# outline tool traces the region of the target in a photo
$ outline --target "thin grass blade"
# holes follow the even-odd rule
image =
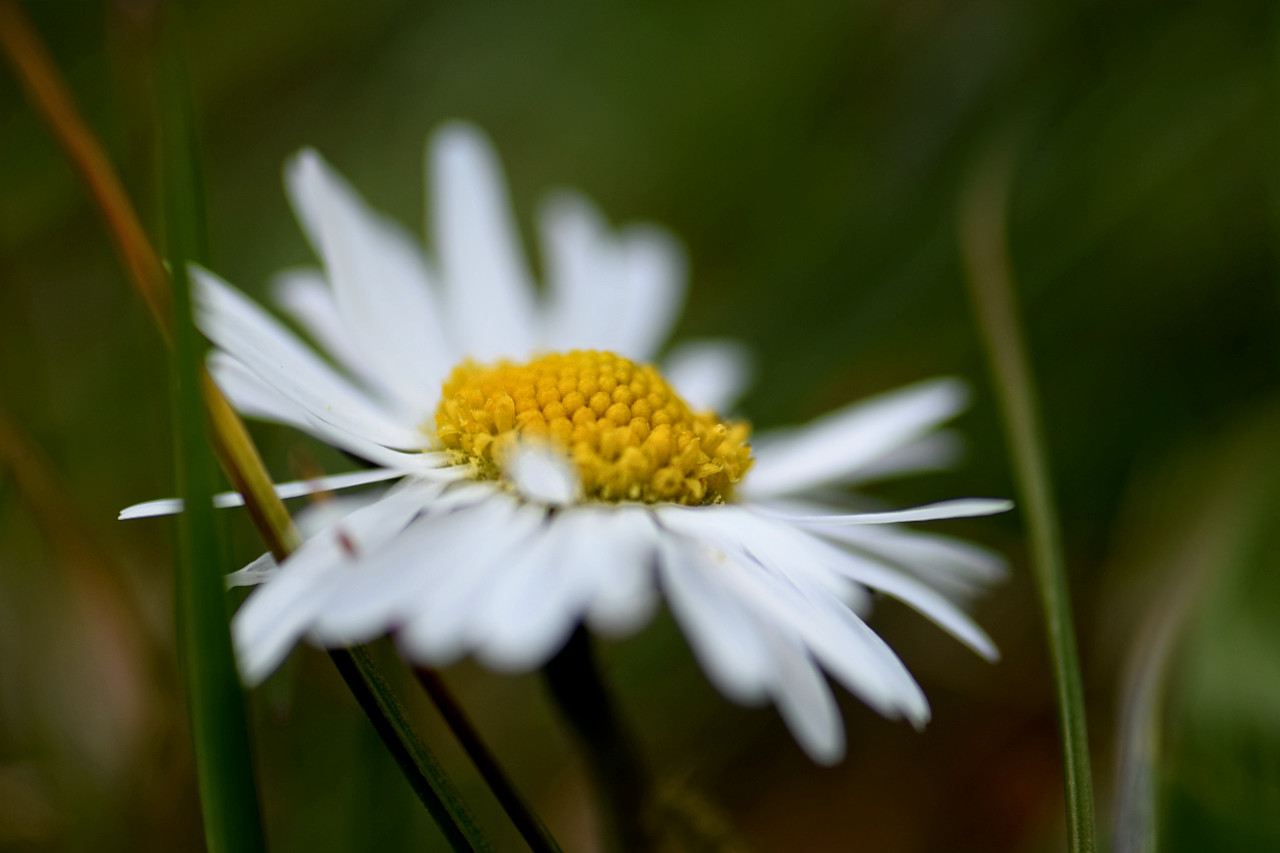
[[[461,706],[453,697],[440,677],[434,670],[416,666],[414,672],[417,679],[433,702],[514,825],[533,853],[562,853],[558,842],[537,813],[528,804],[482,738]]]
[[[1009,442],[1011,461],[1031,544],[1032,570],[1043,613],[1054,679],[1064,767],[1069,847],[1075,853],[1091,853],[1097,848],[1092,779],[1082,682],[1060,535],[1034,381],[1023,336],[1006,242],[1006,213],[1013,149],[998,146],[973,176],[962,201],[960,220],[961,240],[968,285]]]
[[[216,491],[215,464],[206,432],[200,380],[206,346],[192,322],[188,262],[207,262],[203,197],[176,25],[170,21],[157,80],[160,84],[166,247],[172,273],[175,316],[173,366],[175,444],[179,489],[189,511],[181,516],[175,591],[177,625],[207,846],[211,853],[251,853],[266,850],[258,804],[249,733],[242,688],[234,664],[222,578],[224,561],[210,496]]]
[[[174,346],[174,313],[183,318],[184,330],[191,332],[184,258],[203,258],[203,226],[185,234],[184,223],[170,224],[171,237],[186,243],[169,247],[179,290],[186,301],[175,309],[170,281],[101,145],[84,121],[50,53],[16,0],[0,0],[0,52],[8,60],[23,90],[87,188],[134,287],[149,309],[164,340]],[[409,783],[435,818],[455,850],[492,849],[462,804],[451,782],[415,733],[370,657],[363,653],[340,651],[331,655],[339,671],[404,772]],[[243,422],[201,365],[200,338],[189,338],[181,362],[196,372],[197,380],[175,380],[175,387],[184,394],[198,387],[218,461],[238,492],[244,494],[246,508],[267,548],[282,562],[301,541]],[[184,482],[182,494],[201,496],[188,505],[203,510],[213,490],[211,468],[199,469],[180,453],[184,473],[195,474],[196,483]],[[202,552],[202,557],[217,567],[216,556],[193,545],[206,541],[213,516],[189,512],[185,523],[195,526],[184,534],[184,546]],[[199,418],[193,420],[184,396],[182,409],[175,405],[175,426],[195,437]],[[180,158],[193,154],[189,139],[176,151]],[[184,587],[180,594],[194,596],[198,590]],[[216,597],[221,602],[223,593],[219,581]]]

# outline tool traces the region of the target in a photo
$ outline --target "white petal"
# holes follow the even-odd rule
[[[481,603],[492,590],[500,588],[513,558],[530,547],[545,530],[546,510],[519,504],[508,521],[487,526],[472,536],[466,554],[438,574],[432,584],[430,594],[421,597],[411,617],[397,634],[398,642],[407,655],[418,661],[433,665],[446,665],[470,650],[470,624]],[[511,500],[508,496],[497,492],[491,500]]]
[[[580,491],[578,477],[570,459],[556,447],[540,442],[523,441],[509,450],[503,465],[502,476],[511,482],[517,492],[528,500],[550,506],[564,506],[574,502]]]
[[[951,430],[940,430],[922,436],[876,459],[841,481],[843,485],[858,485],[917,474],[953,469],[964,456],[965,444],[959,433]]]
[[[918,725],[928,718],[928,707],[922,693],[896,655],[849,609],[831,587],[829,578],[836,575],[824,562],[820,542],[790,529],[782,522],[733,506],[710,508],[661,507],[657,513],[663,525],[722,549],[728,569],[721,574],[742,600],[799,635],[827,669],[849,689],[882,714],[891,717],[904,715]]]
[[[118,520],[130,520],[171,515],[181,513],[184,508],[184,500],[176,498],[169,499],[159,499],[133,505],[121,510],[118,516]]]
[[[312,268],[294,268],[281,271],[272,277],[270,290],[276,303],[293,317],[325,350],[345,367],[354,370],[367,370],[370,375],[381,375],[362,360],[358,352],[358,348],[345,325],[323,270]]]
[[[411,488],[422,488],[423,484],[405,478],[387,490],[375,489],[362,492],[345,491],[332,494],[321,500],[308,502],[294,512],[293,517],[295,526],[304,538],[311,538],[337,522],[349,516],[356,511],[384,499],[395,491]],[[436,494],[443,490],[443,485],[431,484],[431,490]],[[424,503],[429,498],[424,495]]]
[[[440,578],[454,571],[470,572],[477,543],[493,538],[496,531],[502,531],[514,518],[515,503],[504,497],[482,502],[455,512],[437,512],[437,502],[433,501],[426,516],[417,519],[387,545],[364,554],[348,575],[348,583],[336,589],[318,617],[313,630],[316,638],[323,643],[363,642],[378,636],[409,620],[422,609]]]
[[[770,692],[782,716],[793,736],[815,762],[827,766],[834,765],[843,757],[845,745],[844,732],[838,708],[825,679],[800,641],[773,630],[770,645],[777,662],[775,683]]]
[[[622,322],[622,283],[617,280],[611,240],[604,218],[590,201],[574,193],[560,192],[548,199],[541,209],[539,220],[549,294],[540,345],[548,350],[589,349],[612,349],[617,343],[614,332]]]
[[[580,621],[595,584],[595,575],[608,573],[611,568],[597,559],[602,537],[607,533],[598,526],[596,512],[567,509],[549,518],[545,533],[526,549],[516,553],[499,586],[495,586],[480,605],[468,629],[479,659],[492,668],[515,672],[525,671],[544,664],[562,645]]]
[[[946,501],[900,510],[831,515],[785,516],[791,522],[815,526],[886,524],[984,516],[1007,512],[1013,508],[1013,502],[1005,499],[975,498],[966,498]]]
[[[318,495],[337,490],[356,487],[403,477],[404,471],[384,469],[374,469],[309,480],[282,483],[275,486],[277,496],[284,499]],[[162,499],[135,505],[121,511],[117,519],[126,520],[176,514],[184,509],[183,499]],[[213,505],[218,508],[240,507],[244,504],[244,496],[237,492],[225,492],[213,495]]]
[[[503,357],[524,358],[535,347],[537,318],[533,290],[519,244],[497,158],[488,141],[474,127],[456,122],[435,132],[428,151],[433,244],[438,255],[452,326],[459,349],[480,362]]]
[[[957,584],[963,592],[971,593],[1008,576],[1008,563],[1001,554],[977,544],[940,534],[910,530],[890,525],[852,525],[848,526],[819,526],[811,529],[818,534],[852,546],[863,552],[889,561],[936,583]]]
[[[710,535],[719,535],[723,541],[736,536],[744,549],[766,565],[774,567],[793,578],[802,577],[819,566],[902,600],[987,659],[993,660],[999,657],[993,643],[968,615],[942,596],[908,575],[858,554],[837,547],[780,520],[734,508],[717,514],[723,517],[737,518],[737,531],[709,530]]]
[[[849,573],[850,577],[902,601],[912,607],[964,643],[987,660],[994,661],[999,658],[999,653],[989,636],[963,611],[945,598],[915,579],[869,561],[845,564],[858,567]]]
[[[344,571],[359,552],[371,552],[387,541],[421,510],[426,492],[412,487],[391,493],[381,501],[361,509],[304,543],[282,566],[272,581],[258,588],[232,618],[232,631],[242,676],[249,685],[257,684],[274,670],[296,642],[307,632],[333,588],[342,584]]]
[[[407,424],[351,384],[323,362],[288,330],[245,296],[208,271],[192,266],[198,325],[212,341],[241,361],[268,385],[314,417],[387,445],[405,448],[421,448],[429,443],[428,436],[414,425]]]
[[[242,362],[225,351],[215,349],[208,353],[207,366],[215,382],[237,411],[245,417],[285,424],[305,431],[307,427],[307,413],[287,397],[268,384]]]
[[[882,715],[891,718],[903,716],[918,727],[929,719],[928,704],[921,690],[892,649],[836,597],[823,588],[793,576],[785,580],[754,570],[749,561],[739,561],[742,568],[734,586],[756,607],[799,635],[806,645],[828,671],[848,689]]]
[[[621,317],[625,321],[619,329],[617,340],[612,346],[625,355],[638,360],[650,360],[670,333],[685,298],[687,265],[683,251],[673,237],[663,229],[649,225],[635,225],[624,229],[615,254],[622,296]]]
[[[340,551],[333,542],[322,538],[309,548],[305,544],[290,557],[288,571],[278,571],[270,583],[259,586],[233,617],[232,630],[241,677],[248,686],[255,686],[265,680],[280,664],[298,641],[304,636],[321,600],[338,579],[335,569],[341,559]]]
[[[360,346],[353,338],[340,313],[327,280],[319,269],[294,269],[285,271],[273,277],[271,289],[276,303],[298,321],[335,361],[366,385],[378,391],[379,396],[415,412],[420,406],[415,400],[403,398],[397,383],[361,352]]]
[[[447,489],[431,503],[433,512],[451,512],[479,504],[494,498],[509,500],[509,496],[497,481],[477,481],[464,478],[455,482],[449,483]]]
[[[601,530],[592,562],[600,568],[595,573],[596,587],[587,612],[587,622],[592,630],[611,636],[623,636],[636,630],[651,617],[657,602],[655,579],[659,531],[655,526],[649,510],[630,506],[596,510],[597,523]]]
[[[942,596],[919,581],[890,566],[886,566],[863,556],[814,541],[810,536],[807,551],[833,570],[870,587],[902,601],[912,607],[988,660],[995,660],[1000,656],[990,638],[966,613]]]
[[[575,193],[562,192],[553,196],[543,207],[540,220],[550,294],[542,343],[546,349],[606,349],[636,360],[649,361],[671,329],[684,296],[686,266],[681,249],[667,233],[653,226],[632,226],[613,237],[604,218],[589,201]]]
[[[455,361],[429,274],[419,250],[399,227],[370,211],[356,193],[312,149],[301,152],[286,165],[286,182],[292,202],[325,265],[340,318],[362,360],[396,386],[401,399],[412,401],[420,412],[429,412],[438,400],[440,382]]]
[[[224,580],[225,586],[229,588],[258,585],[272,579],[279,572],[279,567],[273,555],[269,553],[265,553],[243,568],[226,576]]]
[[[440,451],[404,452],[387,447],[382,444],[318,419],[308,417],[307,431],[325,442],[383,467],[395,469],[425,479],[441,482],[464,479],[467,474],[465,466],[448,466],[448,455]]]
[[[667,505],[659,507],[656,512],[663,525],[694,540],[713,543],[718,547],[734,553],[745,553],[757,558],[768,560],[776,556],[781,557],[789,573],[821,586],[844,601],[860,604],[864,603],[852,584],[819,561],[803,551],[793,554],[786,553],[787,546],[806,548],[808,540],[798,540],[786,520],[772,518],[748,511],[741,505],[727,505],[712,507],[688,507]]]
[[[709,340],[683,343],[674,348],[664,361],[663,374],[667,380],[695,411],[709,410],[720,413],[730,412],[749,384],[752,372],[752,360],[748,349],[738,342],[726,340]]]
[[[754,446],[755,464],[743,484],[743,494],[759,497],[792,493],[828,484],[843,482],[881,457],[907,444],[957,414],[968,403],[965,385],[955,379],[937,379],[906,387],[857,403],[775,437],[761,436]]]
[[[660,542],[659,576],[669,606],[709,679],[723,694],[740,703],[749,704],[760,700],[774,676],[773,659],[764,643],[755,617],[726,589],[723,577],[726,571],[724,555],[696,541],[683,541],[675,537],[664,537]]]
[[[853,693],[860,696],[886,717],[894,718],[901,716],[918,729],[930,720],[931,711],[924,693],[891,647],[855,614],[843,607],[838,600],[831,598],[824,603],[828,612],[840,626],[844,636],[834,635],[829,640],[825,633],[815,633],[812,637],[806,636],[806,641],[825,669]],[[877,670],[876,680],[884,679],[886,694],[868,702],[868,669],[873,667]],[[850,650],[856,647],[858,652],[850,654]]]

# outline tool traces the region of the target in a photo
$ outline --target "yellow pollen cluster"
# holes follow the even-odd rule
[[[501,363],[486,366],[467,361],[456,367],[446,381],[435,417],[436,434],[458,463],[470,465],[476,478],[498,479],[505,453],[519,439],[545,440],[565,451],[575,467],[585,498],[604,501],[675,502],[685,504],[723,503],[751,465],[748,424],[740,422],[723,423],[711,412],[694,413],[651,365],[637,364],[610,352],[574,351],[547,355],[526,364]]]

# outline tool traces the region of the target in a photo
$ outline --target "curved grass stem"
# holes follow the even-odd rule
[[[962,248],[971,298],[1009,441],[1011,460],[1030,540],[1032,570],[1044,619],[1055,686],[1063,761],[1070,849],[1075,853],[1090,853],[1097,848],[1092,782],[1082,682],[1061,541],[1035,387],[1019,317],[1006,236],[1006,215],[1012,156],[1002,147],[976,172],[962,200],[960,222]]]

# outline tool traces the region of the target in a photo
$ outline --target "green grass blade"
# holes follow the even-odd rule
[[[444,768],[415,733],[391,687],[381,675],[367,650],[361,646],[343,650],[331,650],[329,654],[356,700],[364,711],[413,790],[435,820],[452,849],[458,853],[494,850],[470,814]]]
[[[231,657],[226,644],[226,612],[202,602],[223,602],[222,572],[208,499],[214,485],[199,414],[190,408],[189,394],[201,393],[218,456],[235,488],[245,495],[247,511],[269,549],[282,561],[299,545],[299,537],[239,416],[199,365],[203,362],[201,338],[193,331],[185,259],[203,260],[206,252],[203,213],[180,56],[170,37],[168,57],[158,74],[166,118],[171,118],[165,140],[169,251],[174,275],[171,283],[100,143],[83,120],[67,86],[43,42],[14,0],[0,0],[0,51],[11,64],[27,96],[82,179],[118,251],[129,278],[148,307],[165,342],[174,345],[174,312],[186,337],[174,359],[174,426],[178,441],[179,490],[191,509],[179,523],[183,558],[176,583],[178,617],[200,773],[209,774],[209,782],[230,778],[237,764],[245,782],[218,792],[200,777],[205,815],[230,813],[240,801],[244,827],[260,827],[247,752],[247,726],[243,725],[243,697],[234,673],[219,680],[214,671],[226,672]],[[387,692],[379,701],[360,702],[426,806],[439,818],[429,799],[459,812],[446,818],[479,836],[450,786],[443,797],[429,788],[444,772],[438,765],[426,765],[429,754],[404,716],[383,717],[395,699]],[[209,708],[220,701],[237,709],[228,723],[229,750],[214,749],[218,738],[202,735],[206,712],[195,694],[207,686]],[[367,660],[357,666],[339,667],[357,697],[372,695],[370,684],[385,685]],[[225,844],[210,837],[209,849],[261,849],[260,828],[246,834],[257,842],[228,838]],[[467,834],[446,826],[446,837],[465,839]],[[208,639],[213,656],[194,653]],[[206,829],[226,833],[218,823]],[[482,839],[476,848],[491,849]]]
[[[215,490],[215,464],[206,432],[200,382],[205,346],[192,321],[188,261],[204,261],[207,254],[202,193],[175,22],[170,21],[157,79],[160,85],[166,249],[172,273],[175,316],[173,372],[177,467],[180,493],[185,498],[187,511],[181,515],[179,547],[175,585],[177,627],[207,846],[210,853],[252,853],[265,850],[243,693],[233,660],[223,579],[224,561],[210,497]]]
[[[414,667],[415,676],[492,792],[507,815],[533,853],[562,853],[561,847],[541,818],[517,790],[513,782],[481,737],[462,707],[454,698],[438,674],[433,670],[422,667]]]
[[[1070,850],[1080,853],[1097,849],[1091,769],[1082,684],[1059,528],[1033,378],[1020,323],[1006,241],[1006,210],[1012,157],[1008,149],[999,149],[975,174],[962,201],[960,227],[966,273],[980,333],[986,352],[1008,439],[1021,507],[1030,538],[1032,570],[1043,613],[1054,679],[1063,758]]]

